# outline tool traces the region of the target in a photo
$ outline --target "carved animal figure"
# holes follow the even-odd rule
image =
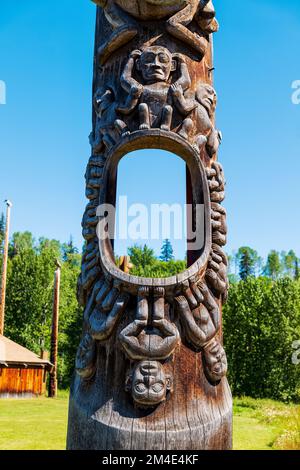
[[[99,48],[99,56],[102,64],[106,62],[112,53],[135,37],[139,30],[138,23],[133,19],[144,20],[153,20],[166,19],[166,30],[172,35],[185,43],[197,51],[201,56],[205,55],[208,46],[207,35],[218,30],[218,24],[215,18],[215,10],[211,0],[101,0],[93,0],[95,3],[103,8],[106,18],[114,30],[110,38]],[[192,32],[188,27],[193,20],[196,22],[199,28],[199,33]]]
[[[181,55],[175,54],[171,54],[165,47],[159,46],[148,47],[143,51],[134,51],[131,55],[122,75],[121,82],[123,89],[129,94],[125,104],[117,108],[117,112],[124,115],[128,115],[138,108],[139,112],[140,124],[139,128],[142,130],[154,127],[169,131],[171,127],[174,108],[175,107],[180,114],[187,117],[197,105],[193,100],[187,100],[183,94],[190,86],[191,82],[187,67],[184,59]],[[192,126],[192,121],[188,118],[183,120],[181,132],[183,136],[187,137],[189,131]],[[171,84],[171,74],[177,70],[179,71],[179,78],[175,83]],[[137,79],[137,71],[141,77],[141,82]]]

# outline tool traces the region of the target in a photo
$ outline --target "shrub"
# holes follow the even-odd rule
[[[271,398],[286,401],[300,401],[300,365],[296,366],[292,362],[292,356],[294,351],[292,347],[293,342],[300,339],[300,283],[289,278],[280,279],[276,282],[264,277],[258,278],[250,277],[245,280],[231,285],[228,302],[224,309],[224,339],[229,365],[229,379],[232,388],[233,394],[239,396],[246,395],[256,398]]]

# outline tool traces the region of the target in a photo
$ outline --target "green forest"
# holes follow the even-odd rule
[[[230,284],[229,297],[223,312],[224,332],[224,341],[229,363],[229,380],[234,396],[249,396],[255,398],[271,398],[284,401],[300,402],[300,352],[296,349],[300,339],[300,287],[299,260],[293,250],[286,253],[270,252],[265,262],[256,251],[248,247],[242,247],[236,252],[229,256],[229,274]],[[54,274],[57,259],[62,263],[61,280],[59,330],[59,356],[58,379],[60,388],[68,388],[74,368],[74,358],[80,338],[82,325],[82,309],[78,305],[76,297],[77,283],[81,262],[81,252],[74,245],[72,238],[66,244],[44,238],[35,240],[30,232],[13,233],[9,245],[9,251],[5,327],[5,335],[11,339],[39,354],[43,350],[50,351],[50,343]],[[132,265],[131,273],[141,276],[163,277],[179,273],[185,269],[187,261],[174,259],[171,243],[167,239],[162,246],[161,255],[158,259],[148,246],[133,246],[128,251]],[[4,232],[4,217],[0,221],[0,243],[2,248]]]

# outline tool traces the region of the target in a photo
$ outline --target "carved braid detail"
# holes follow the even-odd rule
[[[220,204],[222,203],[225,197],[225,179],[223,169],[219,162],[213,162],[211,168],[207,169],[207,175],[211,198],[211,212],[212,234],[212,249],[206,273],[206,279],[209,285],[218,298],[220,296],[223,302],[227,301],[228,291],[228,286],[227,271],[228,263],[226,255],[223,249],[227,241],[227,234],[226,211]]]

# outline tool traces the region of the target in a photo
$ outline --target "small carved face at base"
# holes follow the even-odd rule
[[[217,340],[213,340],[211,343],[204,348],[204,353],[205,369],[208,376],[210,380],[214,383],[218,382],[226,375],[227,371],[227,361],[226,354],[221,344]]]
[[[217,96],[216,92],[212,86],[202,83],[198,88],[196,94],[197,99],[200,104],[205,108],[209,115],[210,116],[212,116],[216,109],[217,101]]]
[[[172,55],[166,48],[159,46],[152,46],[154,47],[149,47],[142,52],[140,57],[137,63],[137,69],[141,72],[144,82],[148,84],[159,82],[167,82],[169,78],[172,71],[176,70],[176,62],[173,60]]]
[[[162,365],[156,361],[142,361],[136,365],[127,384],[127,390],[130,390],[133,398],[136,403],[143,406],[155,406],[165,400],[167,392],[171,387],[171,378],[165,375]]]

